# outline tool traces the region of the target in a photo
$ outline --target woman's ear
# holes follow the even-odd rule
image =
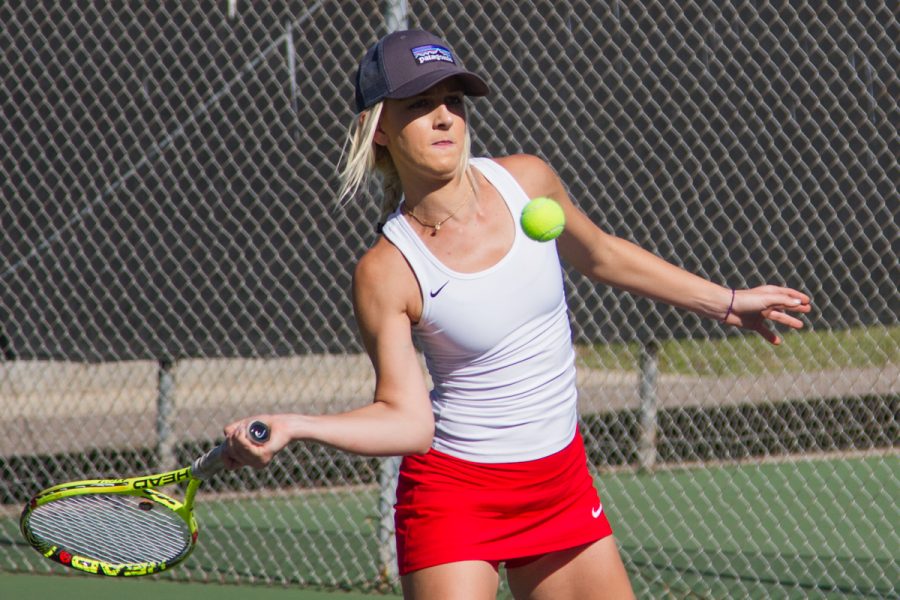
[[[374,143],[379,146],[386,146],[388,142],[388,138],[381,126],[381,111],[376,111],[379,115],[379,121],[376,126],[375,131],[372,138]],[[361,112],[358,118],[357,131],[364,131],[367,124],[367,120],[373,116],[373,110],[368,109]]]
[[[384,131],[379,124],[376,128],[373,138],[374,143],[380,146],[387,146],[388,140],[387,134]]]

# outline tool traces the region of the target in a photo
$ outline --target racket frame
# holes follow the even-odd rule
[[[193,502],[201,480],[193,475],[193,467],[187,467],[163,473],[125,479],[100,479],[76,481],[56,485],[39,492],[28,501],[20,517],[20,531],[29,544],[45,557],[58,563],[87,573],[108,576],[139,576],[162,572],[184,561],[192,552],[198,539],[199,529],[193,513]],[[189,540],[183,552],[168,560],[118,564],[80,555],[62,546],[39,539],[30,529],[30,517],[37,508],[59,499],[90,495],[92,494],[115,494],[132,496],[160,504],[178,515],[188,527]],[[187,481],[184,502],[153,489]]]
[[[26,504],[20,517],[20,531],[29,544],[44,556],[60,564],[89,573],[108,576],[139,576],[162,572],[182,562],[191,554],[197,543],[199,529],[193,510],[194,499],[201,482],[216,475],[225,469],[223,443],[195,460],[190,466],[162,473],[123,479],[97,479],[68,482],[49,487],[35,494]],[[79,555],[69,549],[38,538],[30,529],[30,517],[36,509],[59,499],[90,495],[91,494],[110,494],[127,495],[145,499],[162,505],[179,516],[187,526],[190,535],[185,549],[178,555],[168,560],[118,564]],[[252,443],[262,445],[269,440],[270,430],[266,422],[254,421],[248,426],[247,433]],[[184,500],[180,501],[156,490],[156,488],[187,482]]]

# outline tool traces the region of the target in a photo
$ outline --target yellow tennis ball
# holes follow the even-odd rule
[[[558,237],[565,228],[565,215],[560,205],[554,200],[548,197],[537,197],[528,202],[522,211],[520,220],[523,231],[531,239],[542,242],[550,241]]]

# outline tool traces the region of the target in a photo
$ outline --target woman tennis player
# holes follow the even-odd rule
[[[494,599],[502,562],[506,567],[509,586],[517,599],[579,600],[634,597],[602,503],[593,485],[577,424],[575,364],[560,257],[589,278],[732,325],[757,331],[773,344],[781,343],[768,321],[799,329],[803,323],[787,312],[809,312],[809,297],[792,289],[770,286],[735,291],[697,277],[624,240],[599,230],[573,203],[555,172],[538,157],[470,158],[465,96],[487,96],[489,86],[478,76],[464,69],[446,42],[424,31],[399,31],[382,38],[364,55],[356,76],[356,119],[343,176],[342,197],[351,197],[374,169],[383,176],[385,200],[382,235],[360,260],[355,271],[353,297],[360,334],[375,369],[376,385],[373,404],[339,415],[258,415],[226,427],[229,464],[261,467],[293,440],[314,441],[363,455],[402,455],[395,516],[399,569],[405,599]],[[568,225],[555,243],[529,240],[518,227],[518,216],[529,198],[548,196],[562,204]],[[259,419],[269,424],[272,439],[262,447],[248,441],[246,423]],[[418,362],[414,337],[423,351],[434,386],[429,392]]]

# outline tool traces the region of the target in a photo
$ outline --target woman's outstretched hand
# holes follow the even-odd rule
[[[775,345],[781,344],[782,339],[768,326],[770,321],[795,329],[803,328],[803,321],[788,313],[809,313],[811,309],[810,298],[806,294],[790,288],[771,285],[763,285],[755,288],[736,290],[731,309],[723,323],[755,331],[762,335],[766,340]]]

